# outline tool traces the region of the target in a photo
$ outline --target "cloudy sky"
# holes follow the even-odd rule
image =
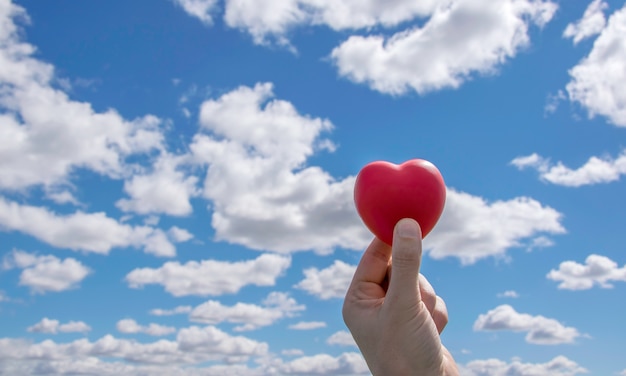
[[[352,199],[354,177],[365,164],[378,159],[399,163],[416,157],[430,160],[442,171],[448,191],[444,215],[426,241],[422,271],[447,303],[451,320],[442,338],[466,375],[625,375],[626,257],[624,251],[626,147],[626,4],[616,0],[192,0],[78,1],[0,0],[0,374],[172,375],[365,375],[369,373],[340,316],[342,298],[364,247],[372,238],[357,216]]]

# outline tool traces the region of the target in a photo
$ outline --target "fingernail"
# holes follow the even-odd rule
[[[397,234],[402,237],[407,238],[419,238],[419,232],[417,222],[411,219],[403,219],[398,222],[397,227]]]

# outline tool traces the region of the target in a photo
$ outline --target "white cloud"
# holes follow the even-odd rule
[[[132,212],[143,214],[163,213],[175,216],[185,216],[191,214],[192,210],[190,198],[198,195],[199,191],[197,187],[198,177],[189,175],[179,167],[184,161],[184,156],[173,156],[163,152],[154,163],[150,173],[135,175],[125,181],[124,189],[131,198],[118,200],[116,206],[126,212]]]
[[[237,336],[232,336],[212,326],[200,327],[193,326],[189,328],[181,329],[178,334],[177,339],[179,349],[185,352],[195,352],[209,354],[222,354],[232,356],[240,356],[263,355],[267,354],[268,348],[267,344],[258,342],[245,337]]]
[[[26,329],[28,332],[41,333],[51,334],[64,333],[73,333],[71,332],[85,333],[91,331],[91,327],[85,323],[81,321],[71,321],[62,325],[58,320],[52,320],[44,317],[41,321],[32,326]]]
[[[43,373],[53,375],[80,375],[103,376],[135,376],[140,375],[163,376],[221,376],[226,375],[249,376],[264,376],[263,371],[249,368],[242,364],[220,364],[204,367],[188,367],[183,365],[169,364],[154,365],[148,364],[139,364],[122,361],[112,362],[89,356],[78,359],[48,360],[39,360],[26,362],[10,360],[0,363],[0,373],[12,375],[21,375]]]
[[[531,251],[536,248],[542,248],[551,247],[555,244],[553,240],[545,236],[541,236],[534,238],[531,243],[528,247],[528,250]]]
[[[48,189],[46,192],[46,197],[56,203],[61,205],[66,204],[71,204],[77,206],[82,206],[78,199],[74,195],[74,194],[67,190],[63,189],[58,190],[56,189]]]
[[[147,334],[153,336],[163,336],[171,334],[176,332],[176,328],[152,323],[146,326],[139,325],[135,320],[131,319],[123,319],[117,322],[116,327],[119,332],[127,334],[133,334],[140,333]]]
[[[283,374],[290,375],[339,375],[370,374],[369,370],[361,354],[357,353],[344,353],[336,357],[326,354],[320,354],[312,356],[307,356],[298,358],[286,363],[282,364],[279,369]]]
[[[371,28],[380,25],[388,27],[396,26],[404,22],[429,15],[440,5],[440,1],[432,0],[421,1],[403,0],[390,1],[386,0],[344,0],[340,1],[332,0],[304,0],[300,2],[312,10],[312,19],[314,24],[325,24],[335,30],[356,29]]]
[[[63,260],[51,255],[39,256],[18,250],[14,250],[13,252],[5,256],[3,263],[3,269],[17,268],[22,269],[19,279],[19,284],[30,288],[32,292],[43,294],[47,292],[59,292],[71,289],[76,288],[85,277],[91,273],[91,270],[78,261],[72,258],[67,258]]]
[[[10,201],[0,196],[0,228],[7,230],[18,231],[32,236],[55,247],[104,254],[108,254],[112,248],[135,247],[143,247],[145,252],[161,256],[174,256],[176,252],[175,248],[161,230],[143,226],[132,227],[121,223],[109,217],[104,212],[92,213],[86,213],[79,211],[72,214],[62,216],[40,207],[25,205]]]
[[[531,167],[539,169],[543,169],[545,164],[548,161],[536,153],[534,153],[527,156],[522,156],[514,158],[510,163],[515,166],[520,170],[529,167]]]
[[[510,162],[519,169],[532,168],[539,172],[541,180],[549,182],[553,184],[572,187],[577,187],[596,184],[607,183],[619,180],[622,174],[626,174],[626,149],[615,159],[609,157],[601,158],[593,156],[582,166],[576,169],[572,169],[566,166],[561,162],[554,164],[547,159],[542,157],[535,153],[528,156],[518,157]]]
[[[567,99],[567,97],[564,92],[563,90],[558,90],[556,94],[549,94],[547,97],[546,103],[544,107],[544,114],[550,114],[556,112],[561,102]]]
[[[506,201],[497,201],[490,203],[479,197],[460,192],[453,189],[448,189],[445,207],[442,216],[434,230],[425,238],[424,245],[430,256],[436,259],[453,256],[459,258],[463,264],[471,264],[480,259],[492,256],[504,256],[507,249],[522,246],[522,240],[534,237],[541,233],[560,234],[566,232],[560,223],[562,215],[557,211],[530,198],[520,197]]]
[[[298,305],[296,301],[285,293],[276,292],[272,292],[263,302],[262,306],[244,303],[238,303],[232,306],[226,306],[217,301],[210,300],[200,305],[193,309],[189,316],[191,321],[196,322],[215,325],[224,322],[242,324],[233,329],[237,331],[245,331],[258,329],[258,328],[271,325],[282,318],[295,316],[299,312],[305,309],[305,305]]]
[[[350,332],[346,331],[338,331],[332,335],[327,339],[326,343],[330,345],[351,346],[358,347],[353,337]]]
[[[240,376],[289,375],[366,375],[370,374],[364,360],[360,354],[352,352],[335,356],[320,354],[313,356],[301,356],[301,350],[286,350],[282,355],[299,357],[288,362],[269,354],[267,344],[239,336],[231,336],[214,327],[192,327],[181,330],[174,341],[167,340],[145,343],[122,339],[107,335],[94,342],[84,339],[66,343],[57,343],[51,340],[35,343],[20,339],[0,338],[0,374],[70,374],[116,376],[152,375],[159,376],[211,376],[234,375]],[[245,364],[253,357],[258,368],[250,368]]]
[[[423,1],[417,2],[409,0],[392,1],[374,0],[359,1],[351,0],[226,0],[224,19],[228,26],[248,32],[253,38],[254,43],[264,45],[275,43],[285,46],[291,46],[288,36],[289,32],[299,26],[325,25],[335,30],[370,28],[378,25],[389,26],[394,26],[419,16],[427,15],[436,7],[437,1]]]
[[[571,81],[565,86],[571,101],[578,103],[587,110],[591,118],[597,115],[605,116],[612,123],[618,126],[626,126],[626,86],[622,84],[626,79],[626,5],[611,15],[605,27],[595,41],[591,53],[570,70]]]
[[[200,122],[205,132],[196,135],[190,149],[197,162],[209,165],[202,195],[213,202],[212,224],[216,232],[216,239],[244,245],[249,248],[285,253],[300,250],[312,250],[328,254],[335,247],[359,249],[366,245],[370,236],[358,218],[352,202],[354,176],[338,181],[318,167],[304,165],[320,143],[320,133],[332,129],[330,121],[299,114],[291,103],[273,98],[272,84],[258,84],[252,88],[240,87],[216,99],[204,102],[201,109]]]
[[[372,89],[385,93],[398,95],[413,90],[421,94],[445,88],[456,88],[476,73],[492,73],[505,62],[516,55],[519,50],[529,44],[528,28],[532,24],[542,26],[550,21],[557,8],[556,4],[550,1],[511,0],[494,2],[489,0],[458,0],[444,2],[434,9],[430,19],[421,27],[416,27],[399,32],[388,38],[381,35],[352,36],[332,51],[331,56],[341,75],[355,82],[368,84]]]
[[[195,364],[211,361],[225,361],[232,360],[232,363],[244,363],[251,357],[265,356],[268,352],[268,345],[245,337],[237,336],[232,336],[212,326],[202,327],[193,326],[179,330],[175,340],[166,340],[162,339],[155,342],[142,343],[132,340],[120,339],[107,335],[94,342],[82,339],[67,343],[59,343],[49,340],[38,343],[32,343],[22,339],[0,338],[0,369],[5,362],[28,360],[30,365],[39,363],[43,366],[53,366],[57,362],[66,361],[96,361],[95,357],[124,361],[132,363],[161,365],[166,366],[188,364]]]
[[[205,260],[199,262],[191,261],[184,264],[177,262],[168,262],[159,268],[140,268],[132,270],[126,277],[127,283],[133,288],[140,288],[149,284],[156,284],[163,285],[166,291],[175,296],[181,296],[194,295],[205,296],[209,295],[214,296],[237,293],[243,287],[248,285],[265,286],[274,286],[277,278],[282,275],[292,262],[289,257],[272,254],[263,254],[252,260],[233,262]]]
[[[519,295],[516,291],[512,290],[508,290],[504,292],[497,294],[497,297],[502,298],[518,298],[519,296]]]
[[[585,290],[590,289],[597,285],[603,288],[613,288],[612,282],[617,281],[626,282],[626,264],[620,269],[617,263],[605,256],[593,254],[587,257],[584,264],[580,264],[574,261],[566,261],[561,263],[558,269],[553,269],[547,274],[547,278],[559,282],[558,288],[570,290]]]
[[[218,4],[218,0],[173,0],[176,4],[182,7],[182,9],[190,15],[195,17],[201,20],[204,24],[208,25],[212,25],[213,23],[212,13],[214,12]],[[177,85],[181,80],[173,80],[174,85]]]
[[[171,239],[175,242],[179,243],[180,242],[185,242],[191,240],[194,236],[188,231],[184,229],[180,228],[176,226],[173,226],[168,230],[168,234]]]
[[[281,354],[287,356],[300,356],[304,355],[304,352],[302,350],[298,349],[289,349],[281,351]]]
[[[191,312],[193,308],[194,307],[188,306],[178,306],[173,309],[169,310],[159,309],[153,309],[149,312],[151,315],[160,316],[170,316],[180,314],[186,314]]]
[[[295,324],[289,325],[288,328],[294,330],[312,330],[325,327],[328,325],[324,322],[318,321],[302,321]]]
[[[574,44],[577,44],[584,39],[601,33],[605,27],[606,23],[604,12],[604,10],[608,8],[608,4],[602,0],[593,0],[586,9],[582,18],[574,23],[568,24],[563,34],[564,37],[573,39]]]
[[[299,0],[226,0],[224,19],[226,24],[231,27],[247,31],[253,37],[254,43],[263,45],[270,43],[270,36],[278,45],[289,46],[290,44],[285,34],[294,26],[305,22],[309,17],[306,10],[302,9]]]
[[[553,359],[545,363],[523,363],[519,360],[514,360],[509,363],[498,359],[476,360],[470,362],[465,365],[460,367],[461,374],[468,376],[507,376],[511,375],[518,376],[537,376],[541,375],[560,376],[573,376],[588,373],[588,370],[582,367],[575,362],[563,356],[558,356]]]
[[[556,320],[542,316],[533,316],[528,314],[518,313],[514,308],[509,305],[501,305],[489,311],[485,314],[480,314],[474,324],[474,330],[479,331],[503,331],[528,332],[525,338],[528,343],[543,345],[552,345],[572,343],[581,335],[576,328],[565,326]]]
[[[313,267],[304,270],[305,278],[293,287],[304,290],[310,294],[314,295],[321,299],[343,298],[349,286],[357,266],[347,264],[339,260],[335,260],[334,264],[322,270]]]
[[[54,67],[34,58],[35,47],[21,40],[21,35],[14,21],[19,18],[28,19],[23,8],[6,1],[0,9],[0,84],[3,88],[0,97],[0,189],[11,190],[21,190],[36,185],[53,186],[70,184],[68,179],[71,173],[78,169],[88,169],[96,173],[113,178],[121,178],[130,170],[125,161],[129,155],[147,153],[162,148],[164,137],[159,127],[161,121],[153,116],[146,116],[130,121],[124,119],[112,109],[99,114],[93,110],[90,104],[71,100],[65,93],[53,87],[55,79]]]

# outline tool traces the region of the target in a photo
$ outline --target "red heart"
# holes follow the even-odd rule
[[[420,224],[423,238],[432,230],[439,218],[444,208],[446,193],[446,187],[442,176],[437,168],[430,162],[420,159],[413,159],[398,165],[392,163],[381,161],[372,162],[364,167],[357,177],[354,190],[354,198],[357,210],[366,226],[380,239],[388,244],[392,244],[393,230],[399,220],[405,218],[413,218]]]

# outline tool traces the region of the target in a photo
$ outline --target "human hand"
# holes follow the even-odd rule
[[[422,254],[421,231],[417,222],[411,219],[402,219],[395,227],[392,247],[375,238],[365,252],[357,268],[343,304],[343,316],[373,375],[396,376],[418,375],[423,376],[458,376],[459,373],[455,362],[448,350],[441,343],[440,334],[448,322],[447,308],[443,300],[436,295],[431,285],[419,272]]]

